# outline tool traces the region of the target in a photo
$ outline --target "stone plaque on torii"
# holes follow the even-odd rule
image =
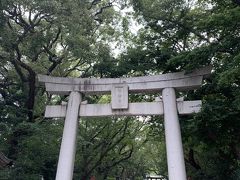
[[[211,67],[200,68],[187,74],[183,72],[172,73],[150,76],[126,78],[105,78],[101,79],[91,78],[70,78],[54,77],[42,75],[38,75],[39,82],[45,83],[46,91],[52,94],[59,94],[70,95],[67,105],[55,105],[46,107],[45,116],[49,118],[60,117],[65,117],[65,121],[61,146],[56,176],[56,180],[72,180],[74,165],[78,122],[79,117],[119,116],[130,116],[153,115],[164,115],[165,136],[166,142],[168,170],[169,180],[186,180],[186,174],[183,151],[180,127],[178,119],[178,114],[190,114],[199,112],[201,107],[201,100],[191,101],[185,101],[176,99],[175,91],[183,91],[195,89],[201,86],[203,78],[211,73]],[[128,93],[139,93],[150,92],[161,93],[162,90],[162,101],[159,97],[153,102],[148,102],[128,103]],[[82,103],[82,94],[106,94],[111,93],[111,104],[90,104]]]

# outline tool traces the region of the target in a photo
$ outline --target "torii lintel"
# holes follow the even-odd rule
[[[68,94],[73,91],[77,91],[82,93],[93,94],[99,94],[110,93],[113,85],[127,84],[129,92],[158,92],[164,88],[171,87],[177,90],[181,90],[182,91],[186,90],[195,89],[201,86],[203,77],[207,76],[210,74],[212,67],[208,66],[200,69],[194,70],[190,73],[186,73],[185,71],[181,72],[163,74],[159,75],[149,76],[136,77],[126,78],[104,78],[100,79],[94,78],[72,78],[54,77],[43,75],[38,75],[38,82],[45,83],[46,89],[49,93],[56,94]]]

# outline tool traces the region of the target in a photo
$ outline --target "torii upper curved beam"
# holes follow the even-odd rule
[[[175,88],[177,90],[186,90],[195,89],[199,87],[202,83],[202,79],[210,74],[212,67],[208,66],[203,68],[194,70],[190,73],[182,72],[170,73],[158,75],[150,76],[137,77],[125,78],[104,78],[100,79],[94,78],[69,78],[55,77],[43,75],[38,75],[38,81],[44,83],[46,87],[46,91],[47,91],[53,94],[68,94],[72,91],[78,91],[82,93],[93,94],[102,94],[111,92],[112,86],[119,84],[125,84],[129,87],[129,92],[158,92],[163,89],[169,87]]]

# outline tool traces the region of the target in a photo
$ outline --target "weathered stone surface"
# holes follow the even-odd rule
[[[114,85],[112,86],[111,95],[111,101],[112,109],[128,109],[128,86],[125,84],[120,84],[118,85]]]
[[[159,115],[163,115],[163,103],[160,101],[156,102],[134,103],[129,103],[129,108],[124,110],[114,110],[111,108],[111,104],[81,104],[79,115],[81,117],[92,117],[113,116],[132,116]],[[185,115],[199,112],[201,107],[201,103],[200,99],[195,101],[183,101],[177,102],[177,106],[178,112],[181,115]],[[66,113],[66,105],[57,105],[53,106],[47,106],[46,109],[45,113],[45,117],[49,118],[60,117],[65,117]]]
[[[178,115],[177,113],[178,109],[177,107],[179,103],[180,102],[176,101],[176,96],[174,88],[164,88],[162,92],[163,105],[164,113],[164,127],[165,131],[166,147],[167,154],[168,174],[168,179],[171,180],[187,180],[186,175],[185,165],[181,134],[180,124],[178,119]],[[185,101],[179,101],[182,103]]]
[[[45,83],[47,91],[53,94],[68,94],[72,91],[78,91],[84,93],[96,94],[101,93],[110,93],[113,85],[123,84],[123,83],[127,84],[129,88],[129,92],[158,92],[163,89],[168,87],[172,87],[178,90],[186,90],[198,88],[201,85],[203,77],[209,75],[211,71],[211,67],[207,67],[200,69],[196,70],[191,73],[187,74],[184,72],[171,73],[152,76],[137,77],[127,78],[105,78],[101,79],[91,78],[68,78],[54,77],[42,75],[38,75],[39,82]]]
[[[76,146],[76,142],[78,127],[78,117],[80,105],[82,98],[81,94],[78,92],[71,92],[67,106],[65,113],[66,115],[61,145],[60,153],[58,163],[56,178],[56,180],[72,180],[73,175],[74,165]]]

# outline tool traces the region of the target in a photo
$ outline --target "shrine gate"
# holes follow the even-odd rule
[[[72,180],[74,165],[77,133],[79,117],[119,116],[164,115],[165,134],[167,155],[168,170],[169,180],[186,180],[186,175],[181,135],[180,126],[178,118],[178,115],[196,113],[200,111],[201,105],[201,100],[191,101],[185,101],[176,99],[175,91],[183,91],[195,89],[201,86],[203,78],[211,73],[211,67],[207,67],[195,70],[190,73],[181,72],[164,74],[151,76],[124,78],[105,78],[101,79],[91,78],[70,78],[54,77],[42,75],[38,75],[38,80],[46,85],[46,91],[52,94],[57,94],[70,95],[67,105],[62,105],[46,106],[45,117],[49,118],[60,117],[65,117],[65,121],[61,146],[56,176],[56,180]],[[148,92],[162,94],[162,98],[158,98],[153,102],[148,102],[128,103],[128,93],[145,93]],[[106,94],[111,93],[111,104],[88,104],[82,102],[82,94]]]

